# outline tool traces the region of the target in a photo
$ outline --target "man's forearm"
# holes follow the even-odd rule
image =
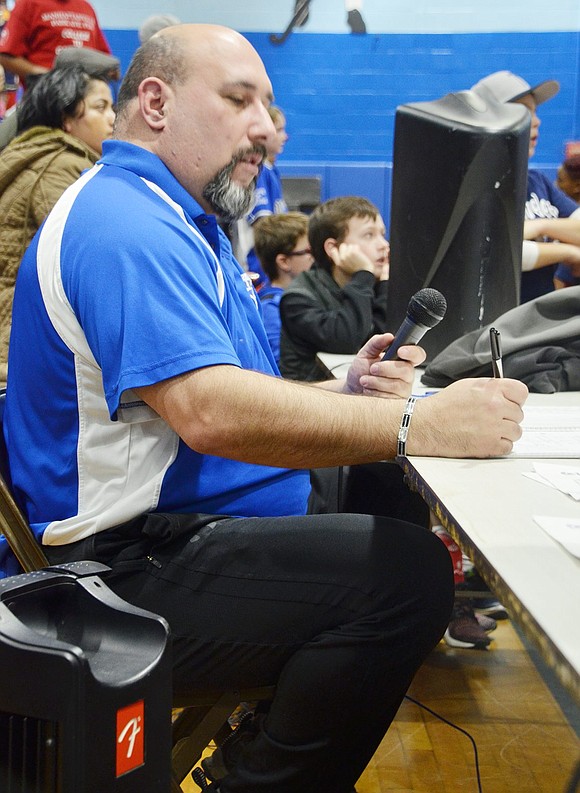
[[[365,463],[395,457],[398,431],[405,402],[400,399],[380,399],[342,394],[228,366],[216,366],[202,369],[138,390],[143,399],[178,433],[185,443],[198,452],[257,464],[299,468],[306,468]],[[510,453],[512,441],[519,437],[520,405],[528,391],[524,385],[509,380],[461,381],[440,394],[418,401],[407,445],[410,454],[420,455],[485,457]]]
[[[37,65],[22,57],[14,56],[4,54],[0,56],[0,63],[4,68],[6,70],[21,77],[26,78],[27,75],[34,74],[41,74],[47,72],[48,68]]]
[[[365,462],[393,456],[395,452],[395,436],[387,430],[389,426],[398,426],[404,403],[400,400],[383,400],[391,404],[376,407],[385,417],[383,430],[371,432],[369,426],[377,424],[370,404],[365,408],[364,402],[377,403],[384,401],[360,398],[359,411],[349,404],[353,399],[333,390],[341,387],[341,380],[329,384],[330,390],[287,381],[277,378],[228,366],[216,366],[196,371],[155,386],[140,389],[141,395],[173,428],[189,446],[199,452],[258,464],[297,468],[323,467],[351,463]]]

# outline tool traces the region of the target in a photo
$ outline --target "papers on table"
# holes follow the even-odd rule
[[[576,557],[580,559],[580,515],[577,519],[573,518],[564,518],[544,516],[534,516],[535,522],[554,539],[562,545],[571,553]]]
[[[555,488],[577,500],[580,500],[580,466],[570,466],[546,463],[535,463],[533,466],[535,473],[530,473],[524,472],[524,476]]]
[[[523,435],[514,445],[511,457],[555,458],[575,458],[580,459],[580,406],[559,406],[555,407],[524,405]]]
[[[533,463],[534,472],[525,472],[524,476],[556,489],[580,502],[580,466],[568,466],[559,464],[543,463]],[[547,533],[576,557],[580,559],[580,508],[578,516],[572,518],[548,516],[533,516],[534,521]]]

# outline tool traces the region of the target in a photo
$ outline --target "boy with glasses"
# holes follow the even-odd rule
[[[269,280],[258,293],[262,304],[263,320],[271,347],[278,364],[280,356],[280,335],[281,331],[280,302],[283,292],[299,274],[309,269],[314,261],[308,241],[308,216],[300,212],[289,212],[285,214],[275,214],[264,217],[256,225],[254,233],[256,253]]]

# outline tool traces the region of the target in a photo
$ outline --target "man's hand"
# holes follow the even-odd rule
[[[510,453],[514,442],[520,438],[522,433],[520,425],[523,418],[522,407],[528,395],[528,388],[518,380],[477,378],[460,380],[434,395],[418,400],[412,420],[407,443],[407,453],[411,455],[480,458],[504,456]]]
[[[423,348],[413,345],[402,346],[398,351],[399,360],[381,361],[382,355],[394,338],[393,334],[388,333],[373,336],[358,353],[351,365],[345,381],[344,393],[357,394],[386,398],[406,398],[410,395],[414,379],[414,368],[422,364],[426,358],[426,354]]]

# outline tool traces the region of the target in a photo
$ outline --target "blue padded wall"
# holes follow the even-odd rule
[[[266,34],[246,34],[263,58],[273,83],[277,101],[287,113],[290,138],[285,154],[288,159],[339,161],[391,161],[394,112],[399,104],[438,98],[449,92],[464,90],[492,71],[508,69],[522,75],[533,85],[549,77],[561,81],[561,93],[541,108],[542,128],[536,159],[543,162],[560,162],[565,140],[580,138],[580,105],[578,79],[580,55],[580,33],[573,32],[534,33],[371,35],[362,36],[323,34],[296,35],[281,46],[271,44]]]
[[[379,206],[388,225],[394,117],[397,105],[439,98],[446,93],[466,89],[487,73],[500,69],[510,69],[534,84],[550,77],[561,81],[561,92],[539,109],[542,122],[539,145],[532,165],[554,172],[562,158],[566,141],[580,140],[580,92],[579,87],[580,31],[549,32],[422,34],[367,34],[295,33],[282,45],[271,44],[268,33],[245,33],[262,57],[273,83],[277,103],[285,110],[290,138],[278,163],[284,175],[322,175],[323,198],[349,193],[363,194]],[[121,58],[124,72],[138,43],[137,30],[105,30],[113,51]]]

